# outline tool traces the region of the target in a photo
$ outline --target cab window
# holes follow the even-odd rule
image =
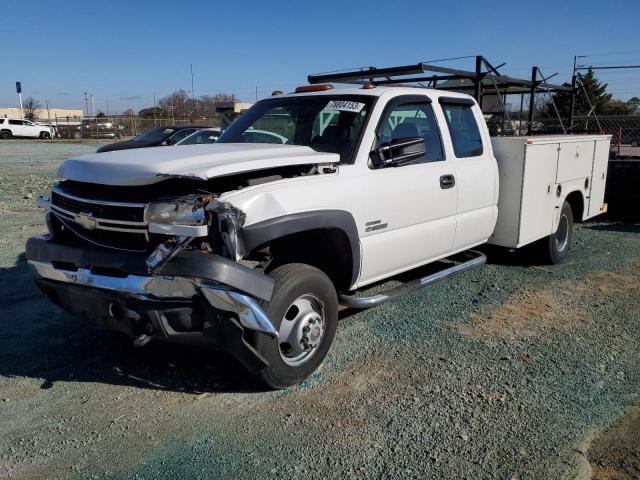
[[[443,103],[442,107],[450,134],[455,154],[457,158],[480,156],[483,152],[483,145],[479,129],[471,105],[453,104]]]
[[[425,144],[426,154],[411,163],[420,163],[440,161],[444,160],[441,138],[431,104],[426,102],[419,102],[402,103],[389,108],[384,115],[376,133],[377,147],[397,139],[423,137]]]

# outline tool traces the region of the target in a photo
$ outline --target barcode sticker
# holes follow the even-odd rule
[[[342,100],[332,100],[326,105],[325,109],[358,113],[363,109],[365,105],[364,103]]]

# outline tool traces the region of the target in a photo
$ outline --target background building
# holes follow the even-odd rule
[[[68,117],[77,119],[81,119],[84,115],[82,109],[72,109],[50,108],[47,112],[47,108],[41,108],[36,110],[36,119],[41,121],[50,119],[54,121],[57,115],[58,118],[64,117]],[[22,118],[20,107],[0,107],[0,117],[15,118]]]

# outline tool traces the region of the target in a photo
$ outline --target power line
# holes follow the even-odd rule
[[[580,58],[606,56],[623,54],[634,53],[639,53],[640,51],[640,50],[630,50],[628,51],[622,51],[614,52],[602,53],[583,55],[579,55],[576,57]]]

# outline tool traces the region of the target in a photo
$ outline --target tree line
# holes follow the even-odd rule
[[[613,95],[607,92],[608,84],[601,81],[597,78],[592,70],[588,70],[587,74],[581,75],[578,79],[578,86],[575,99],[574,115],[587,115],[595,113],[597,115],[633,115],[640,114],[640,98],[636,96],[633,97],[626,102],[619,100],[613,99]],[[563,91],[554,93],[552,97],[559,114],[561,118],[569,118],[571,109],[571,92],[566,92]],[[550,101],[542,107],[542,114],[554,117],[556,116],[555,110]],[[565,82],[564,86],[572,86]]]
[[[144,108],[138,111],[139,116],[145,118],[193,117],[214,117],[216,112],[216,105],[220,106],[221,103],[236,102],[240,100],[233,94],[219,93],[212,96],[208,95],[204,95],[194,98],[190,97],[187,91],[180,89],[163,98],[159,99],[156,106]],[[124,114],[133,113],[132,111],[128,111]]]
[[[180,89],[160,99],[155,107],[149,107],[141,109],[137,113],[131,109],[126,110],[123,115],[138,115],[144,118],[164,118],[177,117],[182,118],[195,116],[211,118],[215,116],[216,110],[216,106],[222,103],[239,101],[235,94],[219,93],[212,95],[203,95],[192,99],[186,90]],[[33,97],[28,97],[23,100],[23,106],[24,116],[26,119],[33,120],[38,117],[38,113],[43,107],[41,103]],[[96,115],[98,117],[106,117],[105,113],[99,110]]]

